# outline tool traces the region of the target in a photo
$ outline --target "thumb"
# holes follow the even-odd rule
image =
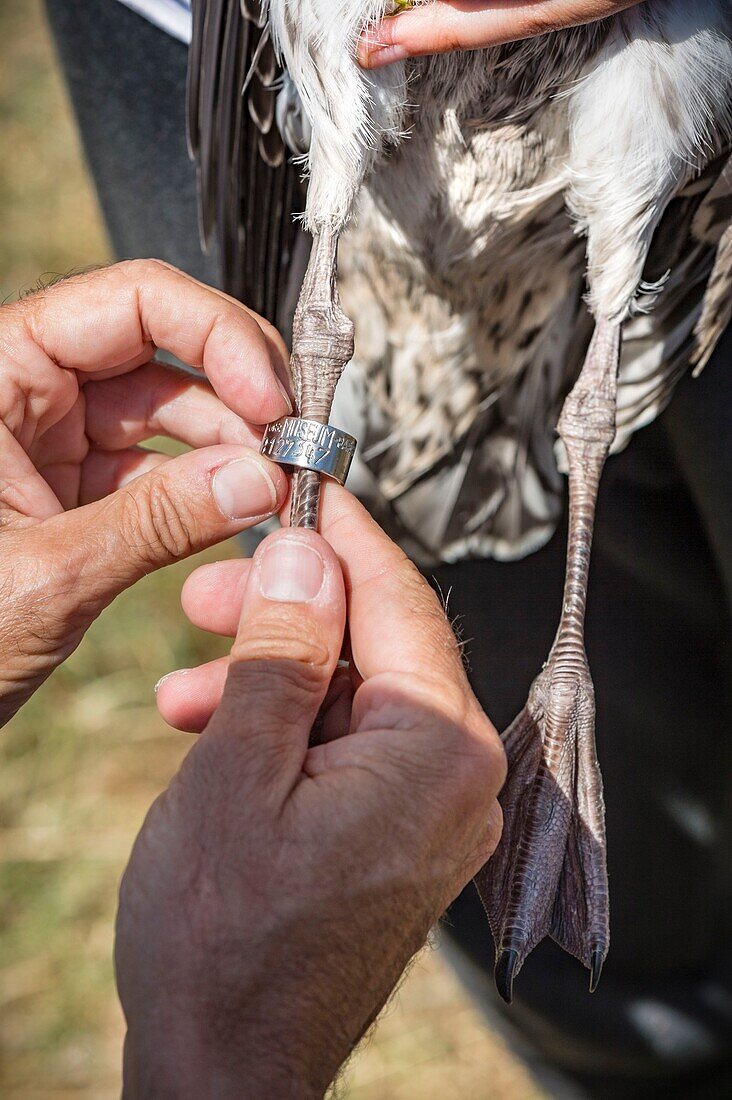
[[[203,736],[203,743],[217,739],[237,744],[243,772],[238,781],[285,797],[298,778],[306,755],[310,733],[336,667],[342,645],[346,615],[345,588],[340,564],[332,548],[315,531],[287,528],[268,536],[255,552],[244,595],[241,617],[222,700]]]
[[[115,596],[146,574],[227,539],[278,511],[287,496],[287,478],[279,467],[247,447],[224,445],[196,450],[161,464],[103,499],[57,516],[42,524],[44,539],[50,541],[49,552],[61,559],[68,581],[68,596],[89,620],[96,616]]]

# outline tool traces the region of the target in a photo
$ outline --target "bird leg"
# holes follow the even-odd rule
[[[345,366],[352,357],[354,348],[354,325],[341,310],[337,287],[337,231],[324,229],[315,235],[309,262],[294,318],[291,369],[298,416],[324,424],[328,423],[336,386]],[[320,474],[311,470],[299,469],[294,472],[290,519],[291,525],[313,529],[317,527],[320,490]]]
[[[496,946],[496,982],[500,995],[510,1003],[514,978],[530,951],[547,935],[589,967],[591,990],[595,990],[609,944],[605,825],[601,774],[596,756],[594,691],[584,646],[585,606],[595,509],[600,477],[615,431],[620,325],[599,321],[582,370],[562,409],[557,428],[566,448],[569,478],[569,528],[565,586],[560,624],[547,663],[533,683],[526,706],[503,735],[510,773],[500,797],[504,818],[504,833],[495,855],[475,879],[487,913]]]

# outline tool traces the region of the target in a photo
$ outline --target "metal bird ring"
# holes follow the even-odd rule
[[[287,417],[266,426],[260,452],[279,464],[306,469],[332,478],[341,484],[345,483],[357,443],[356,439],[338,428],[312,420],[295,417]]]

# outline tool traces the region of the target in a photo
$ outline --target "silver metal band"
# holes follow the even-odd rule
[[[345,483],[357,443],[356,439],[337,428],[314,421],[295,417],[287,417],[266,426],[260,452],[277,463],[308,469],[330,477],[341,484]]]

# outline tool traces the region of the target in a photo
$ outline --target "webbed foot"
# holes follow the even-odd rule
[[[547,934],[590,970],[590,990],[595,990],[609,945],[607,872],[602,783],[594,742],[594,693],[587,663],[568,666],[554,655],[532,686],[527,704],[503,736],[509,763],[509,777],[500,797],[504,818],[504,833],[494,857],[475,879],[488,916],[496,947],[496,985],[501,996],[508,1002],[512,1000],[513,982],[528,954]]]

